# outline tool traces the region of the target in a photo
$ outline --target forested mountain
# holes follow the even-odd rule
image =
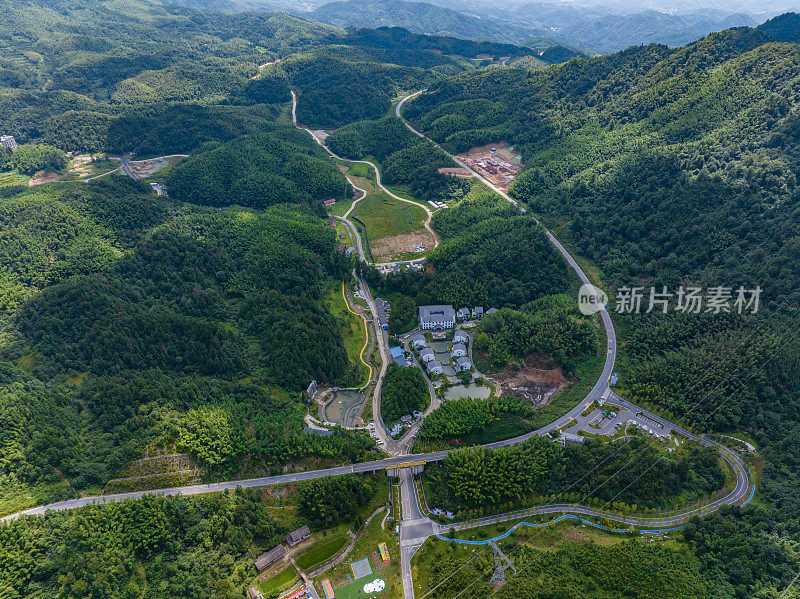
[[[373,441],[362,431],[336,429],[328,437],[305,431],[305,388],[311,380],[349,387],[361,379],[343,339],[343,323],[327,306],[358,264],[336,251],[339,241],[321,212],[320,199],[351,195],[344,175],[309,137],[291,127],[290,89],[297,93],[300,123],[332,130],[330,146],[347,157],[376,159],[387,183],[418,198],[447,199],[452,206],[431,218],[442,244],[427,253],[425,270],[386,277],[367,265],[359,267],[374,292],[391,299],[391,327],[401,318],[413,324],[417,304],[439,303],[500,308],[476,327],[475,347],[499,367],[534,353],[559,363],[570,378],[576,357],[597,358],[591,321],[578,315],[572,299],[579,282],[538,221],[554,231],[610,292],[626,286],[762,288],[758,314],[614,314],[622,344],[617,392],[703,433],[747,433],[761,451],[756,501],[687,528],[677,551],[639,546],[546,552],[558,572],[523,574],[501,592],[536,597],[597,589],[592,567],[569,579],[582,557],[645,568],[635,586],[597,575],[607,597],[647,592],[640,581],[677,571],[679,593],[720,597],[776,596],[796,572],[800,483],[800,360],[798,286],[800,282],[800,46],[796,42],[797,15],[784,15],[756,29],[732,28],[678,49],[652,44],[589,60],[561,46],[545,51],[493,42],[424,35],[396,28],[338,28],[283,14],[244,12],[239,2],[150,3],[139,0],[0,0],[0,130],[25,145],[0,157],[0,514],[84,494],[289,472],[378,457]],[[54,515],[0,529],[0,594],[12,597],[242,597],[253,576],[248,556],[276,541],[286,526],[266,513],[257,495],[229,493],[203,499],[163,498]],[[718,488],[725,476],[713,452],[690,447],[664,455],[632,443],[571,448],[536,439],[516,449],[459,453],[437,468],[437,502],[473,514],[552,492],[566,492],[571,473],[609,472],[640,456],[636,466],[601,490],[600,500],[640,501],[649,511],[691,501]],[[510,190],[527,210],[524,214],[479,184],[438,173],[449,160],[439,147],[411,135],[390,112],[398,95],[429,88],[406,106],[406,115],[449,151],[505,140],[517,147],[525,166]],[[62,171],[67,151],[187,155],[164,175],[171,196],[157,198],[148,184],[113,174],[97,180],[28,184],[39,166]],[[308,485],[293,506],[316,526],[346,525],[374,490],[370,482],[348,476]],[[513,405],[497,399],[478,406],[453,402],[424,434],[446,440],[481,426]],[[391,368],[387,418],[427,403],[425,380]],[[140,464],[152,456],[179,456],[187,471],[153,471]],[[510,65],[483,67],[478,55],[511,56]],[[436,594],[453,598],[464,589],[452,584]],[[444,423],[459,410],[475,419]]]
[[[796,526],[797,492],[793,470],[800,448],[795,442],[800,404],[797,287],[800,282],[796,242],[800,234],[799,190],[800,158],[800,45],[774,42],[767,33],[790,32],[795,16],[786,15],[757,30],[745,28],[723,31],[677,51],[656,44],[536,72],[505,70],[467,74],[439,84],[407,106],[406,115],[453,152],[478,144],[505,139],[522,152],[526,169],[512,186],[512,193],[544,218],[565,240],[599,267],[601,279],[612,289],[640,285],[675,292],[678,286],[763,288],[758,315],[714,314],[616,315],[631,332],[620,392],[683,419],[699,430],[730,432],[743,429],[759,441],[767,456],[763,486],[767,511],[751,510],[743,515],[742,527],[765,524],[794,539],[800,532]],[[741,594],[775,583],[782,576],[764,567],[747,583],[723,562],[715,562],[715,575],[727,585],[743,585]]]
[[[348,183],[335,164],[326,159],[324,151],[309,136],[293,127],[281,127],[268,134],[255,135],[237,139],[219,147],[204,150],[177,165],[170,173],[167,182],[171,194],[182,201],[218,207],[234,205],[261,208],[284,203],[299,203],[309,205],[321,216],[325,215],[321,201],[331,198],[343,199],[347,195]]]
[[[410,2],[403,0],[339,0],[322,5],[309,13],[298,13],[316,21],[344,27],[355,25],[369,27],[402,27],[417,33],[448,35],[470,39],[488,39],[493,41],[526,44],[541,50],[560,44],[580,49],[591,54],[616,52],[634,45],[661,43],[674,47],[693,42],[713,32],[739,26],[754,26],[759,21],[745,12],[702,9],[685,10],[675,13],[670,11],[627,6],[622,8],[577,6],[570,4],[527,3],[466,6],[462,4],[447,9],[436,2]]]
[[[622,50],[630,46],[654,43],[664,44],[672,47],[681,46],[695,41],[713,32],[740,26],[752,26],[757,23],[750,15],[739,13],[719,13],[704,11],[676,15],[650,10],[631,14],[617,15],[608,15],[583,23],[572,24],[550,35],[563,42],[575,45],[590,53],[608,53]]]
[[[444,76],[476,68],[469,59],[483,53],[516,57],[535,52],[518,47],[412,34],[403,30],[344,30],[283,14],[249,13],[223,14],[133,0],[123,3],[92,0],[83,11],[68,2],[41,3],[18,0],[3,0],[0,21],[0,118],[5,134],[14,134],[19,142],[47,141],[69,150],[127,152],[150,154],[186,153],[209,140],[224,141],[258,130],[280,114],[276,104],[289,101],[288,85],[296,87],[302,97],[300,119],[308,125],[334,127],[356,120],[382,116],[394,96],[402,90],[421,88]]]
[[[155,198],[148,186],[123,179],[78,187],[4,188],[2,203],[3,236],[0,248],[3,288],[2,390],[0,431],[3,455],[17,457],[3,462],[0,509],[74,494],[90,485],[102,485],[147,446],[174,447],[191,454],[211,474],[254,468],[266,471],[307,455],[361,459],[368,452],[369,442],[350,433],[324,439],[302,434],[304,408],[295,394],[311,380],[349,382],[355,374],[344,351],[340,323],[319,303],[333,279],[346,275],[348,264],[334,249],[336,236],[317,215],[296,206],[275,206],[258,213],[232,209],[222,212],[179,207]]]
[[[774,18],[762,24],[759,29],[776,41],[800,43],[800,14],[790,12]]]
[[[544,31],[533,31],[528,27],[501,23],[500,21],[480,18],[424,2],[409,2],[402,0],[342,0],[325,4],[306,15],[311,20],[342,27],[355,26],[376,28],[381,27],[400,27],[415,33],[430,34],[517,44],[527,41],[536,34],[544,34]]]

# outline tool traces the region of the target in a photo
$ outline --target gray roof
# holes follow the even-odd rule
[[[412,342],[415,341],[420,340],[424,342],[427,342],[423,333],[416,333],[411,337]]]
[[[452,348],[451,353],[456,351],[456,350],[460,349],[466,352],[467,350],[466,346],[462,343],[455,343]]]
[[[455,359],[457,365],[461,366],[467,364],[471,365],[471,362],[469,358],[465,356],[462,356]]]
[[[490,315],[495,313],[499,310],[496,308],[491,308],[486,311],[486,315]]]
[[[287,534],[287,539],[290,544],[295,544],[307,537],[311,534],[310,530],[308,526],[304,526],[300,528]]]
[[[435,355],[433,351],[429,348],[428,349],[427,347],[419,351],[420,357],[424,357],[428,355]]]
[[[261,554],[255,561],[255,566],[258,571],[263,570],[284,556],[286,551],[283,545],[278,545],[272,549]]]
[[[444,320],[455,321],[455,311],[452,305],[430,305],[428,306],[420,306],[419,309],[420,321],[435,321]]]
[[[442,365],[439,361],[433,360],[427,364],[427,367],[429,371],[437,367],[442,369]]]
[[[468,339],[468,336],[466,332],[462,330],[458,329],[460,330],[456,330],[454,334],[454,338],[458,336],[460,336],[466,339]]]

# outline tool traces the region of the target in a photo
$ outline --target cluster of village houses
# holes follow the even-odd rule
[[[456,328],[457,321],[480,320],[484,314],[484,307],[465,308],[455,309],[450,305],[428,305],[419,307],[419,323],[420,331],[411,337],[411,348],[418,353],[420,363],[424,365],[430,376],[444,374],[444,366],[441,361],[437,359],[436,353],[429,346],[425,331],[431,331],[435,340],[438,335],[444,338],[445,331],[456,329],[453,333],[452,344],[449,349],[450,361],[455,372],[468,372],[473,368],[468,349],[470,338],[466,332]],[[494,313],[497,309],[491,308],[486,314]]]

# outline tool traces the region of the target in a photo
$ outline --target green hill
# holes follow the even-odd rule
[[[791,12],[781,15],[769,20],[758,27],[758,29],[777,41],[788,42],[800,42],[800,14]]]
[[[218,207],[234,205],[261,208],[283,203],[300,203],[309,205],[323,216],[322,200],[330,198],[345,198],[348,187],[347,181],[335,164],[328,160],[323,150],[306,134],[292,127],[278,128],[270,134],[260,134],[237,139],[217,148],[201,151],[178,164],[169,174],[167,184],[171,195],[182,201]]]

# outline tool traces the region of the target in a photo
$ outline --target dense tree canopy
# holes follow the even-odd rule
[[[594,326],[590,321],[579,315],[573,298],[565,295],[555,296],[546,296],[524,306],[519,310],[503,309],[482,319],[475,331],[475,345],[477,349],[486,353],[494,365],[502,367],[511,359],[519,359],[533,353],[546,354],[559,364],[563,364],[581,354],[594,350]]]
[[[794,78],[800,63],[800,45],[771,41],[790,38],[795,15],[787,15],[756,30],[741,28],[720,32],[681,49],[653,45],[633,48],[610,56],[573,60],[558,68],[533,72],[511,69],[471,73],[439,83],[407,106],[405,114],[446,147],[459,151],[480,140],[507,140],[522,152],[525,167],[511,191],[558,233],[559,237],[595,265],[612,291],[624,286],[665,287],[674,294],[678,286],[763,288],[759,314],[650,314],[614,316],[630,342],[623,348],[620,393],[686,421],[696,428],[726,432],[746,431],[759,442],[767,459],[762,487],[769,506],[760,522],[796,540],[794,488],[797,449],[791,440],[798,423],[797,285],[800,281],[797,254],[800,157]],[[729,595],[751,596],[761,583],[779,589],[777,574],[763,563],[750,572],[734,567],[735,559],[716,562]],[[744,538],[750,517],[725,519],[732,538]],[[784,542],[774,541],[770,549],[787,556]]]
[[[287,531],[270,517],[264,504],[252,492],[236,492],[207,496],[166,498],[149,497],[138,501],[87,507],[77,512],[55,512],[45,516],[20,520],[0,527],[0,591],[10,599],[48,595],[69,598],[94,597],[138,597],[144,592],[153,597],[206,597],[210,588],[215,590],[214,597],[242,597],[241,589],[251,570],[253,561],[259,553],[274,546]]]
[[[387,426],[400,420],[401,416],[408,414],[416,410],[423,410],[427,405],[429,398],[428,386],[423,374],[419,368],[402,367],[393,362],[388,368],[383,383],[381,397],[381,415]]]
[[[301,514],[317,527],[326,528],[342,523],[350,522],[373,498],[376,492],[375,485],[363,477],[354,475],[343,476],[315,479],[301,489],[298,506]]]
[[[303,390],[311,380],[346,383],[359,375],[349,363],[342,341],[342,323],[321,304],[333,277],[345,276],[349,263],[335,251],[335,236],[321,219],[297,207],[274,207],[260,213],[236,210],[209,212],[175,205],[155,196],[146,184],[115,177],[80,185],[4,189],[0,212],[4,232],[0,240],[1,300],[8,343],[3,349],[0,412],[13,416],[0,420],[3,454],[18,456],[0,466],[4,482],[0,511],[12,511],[12,506],[73,495],[91,485],[103,485],[148,446],[172,447],[191,456],[209,477],[276,470],[284,464],[312,455],[332,459],[363,460],[374,446],[367,437],[341,430],[328,437],[303,433],[305,407],[281,388]],[[146,484],[168,486],[174,480],[169,473]],[[41,498],[25,495],[26,489],[41,489]]]
[[[321,200],[332,198],[344,198],[348,187],[347,181],[335,164],[325,159],[322,152],[309,137],[293,128],[285,128],[270,134],[254,135],[239,138],[224,145],[201,151],[178,164],[169,175],[167,183],[171,194],[182,201],[218,207],[236,205],[259,208],[290,202],[311,204],[318,212],[322,210]]]
[[[576,502],[605,504],[612,501],[645,507],[664,507],[680,495],[685,502],[688,496],[697,497],[711,493],[721,487],[725,479],[716,450],[694,447],[679,457],[665,456],[642,439],[634,437],[629,444],[560,445],[546,438],[535,436],[522,444],[499,450],[476,448],[452,453],[431,472],[432,501],[436,506],[456,510],[494,513],[500,507],[525,504],[525,497],[564,494]],[[652,474],[654,465],[658,464],[657,474]],[[576,487],[573,481],[583,481]]]
[[[570,272],[566,263],[550,243],[542,229],[530,215],[520,215],[511,205],[490,193],[481,196],[464,200],[454,208],[436,213],[432,225],[442,236],[442,244],[428,256],[429,270],[420,272],[405,271],[382,280],[374,273],[368,273],[370,281],[382,288],[385,293],[401,293],[415,298],[417,305],[445,303],[459,306],[518,307],[542,296],[563,292],[571,287]]]
[[[61,171],[67,166],[67,158],[64,152],[52,146],[39,144],[22,144],[7,157],[5,163],[0,165],[3,170],[16,170],[23,174],[32,175],[40,171]]]

